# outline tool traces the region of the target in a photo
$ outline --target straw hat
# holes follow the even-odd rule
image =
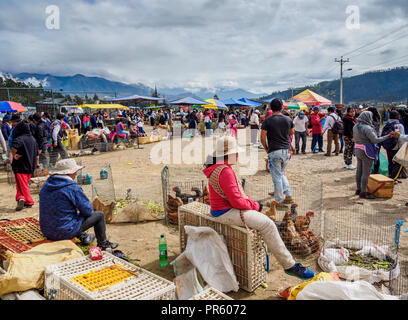
[[[232,154],[240,153],[244,150],[238,146],[237,141],[234,137],[230,136],[225,136],[218,140],[217,141],[216,148],[213,154],[213,157],[220,157]]]
[[[51,171],[51,175],[64,175],[73,174],[84,168],[84,166],[79,166],[77,165],[75,160],[73,159],[65,159],[57,162],[55,168]]]

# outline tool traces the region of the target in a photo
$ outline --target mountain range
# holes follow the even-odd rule
[[[41,85],[45,88],[53,89],[57,91],[64,90],[60,93],[69,92],[73,92],[72,95],[76,94],[81,95],[80,92],[87,91],[92,94],[96,91],[102,92],[99,96],[115,96],[115,92],[118,97],[137,94],[138,95],[151,96],[154,89],[140,83],[134,84],[127,84],[109,80],[99,77],[89,77],[81,74],[77,74],[73,76],[57,76],[49,74],[23,73],[11,75],[15,78],[27,83],[31,83],[34,85]],[[230,99],[228,98],[238,99],[243,97],[250,98],[254,98],[259,97],[259,94],[255,94],[246,90],[225,87],[221,87],[210,90],[203,88],[199,88],[193,91],[183,88],[158,88],[159,96],[164,96],[169,100],[181,98],[189,96],[199,99],[204,99],[213,98],[215,94],[221,99]]]
[[[399,67],[393,69],[374,71],[350,77],[344,79],[344,103],[379,102],[408,102],[408,67]],[[21,73],[5,75],[37,86],[41,85],[45,88],[49,88],[57,91],[64,90],[60,93],[68,92],[72,95],[85,95],[85,91],[92,95],[95,91],[101,97],[114,97],[116,92],[117,97],[135,94],[149,96],[155,90],[141,83],[129,84],[109,80],[99,77],[90,77],[79,74],[72,76],[57,76],[49,74]],[[201,88],[194,89],[182,88],[158,88],[159,95],[169,100],[190,96],[199,99],[213,98],[215,94],[221,99],[236,99],[244,97],[252,99],[278,97],[285,99],[292,97],[292,89],[274,92],[270,95],[264,94],[255,94],[247,90],[228,87],[220,87],[212,90]],[[293,94],[295,95],[306,89],[310,89],[315,92],[330,99],[335,103],[339,103],[340,91],[340,84],[338,79],[331,81],[324,81],[316,84],[294,89]]]
[[[402,102],[407,103],[408,97],[408,67],[398,67],[393,69],[374,71],[361,74],[343,79],[343,91],[344,103],[374,103],[376,102],[381,103]],[[340,80],[324,81],[317,84],[294,89],[293,94],[294,96],[306,89],[309,89],[333,101],[333,103],[338,103],[340,95]],[[274,92],[270,95],[262,98],[266,98],[278,97],[282,99],[287,99],[292,97],[292,89]]]

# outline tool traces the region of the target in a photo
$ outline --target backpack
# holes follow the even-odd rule
[[[380,143],[380,144],[384,149],[389,151],[393,149],[394,149],[398,142],[398,139],[394,138],[390,138],[386,140]],[[393,123],[388,122],[384,127],[381,134],[382,137],[387,135],[390,133],[395,131],[395,127]]]
[[[334,134],[338,134],[343,135],[344,133],[344,125],[342,120],[336,120],[336,118],[332,116],[332,117],[335,121],[334,125],[333,125],[332,129],[331,129]]]

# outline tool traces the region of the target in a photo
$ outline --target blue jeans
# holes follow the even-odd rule
[[[313,152],[316,146],[317,143],[318,145],[318,150],[321,152],[323,152],[323,136],[320,134],[313,134],[312,137],[312,143],[311,147],[312,151]]]
[[[291,191],[289,183],[285,175],[285,170],[288,163],[290,157],[289,154],[289,150],[285,150],[277,150],[272,152],[268,154],[268,160],[270,172],[271,173],[274,185],[274,196],[276,201],[280,203],[284,200],[283,194],[287,196],[291,196]]]

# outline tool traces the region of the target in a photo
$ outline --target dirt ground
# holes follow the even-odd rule
[[[306,186],[305,191],[317,194],[311,187],[317,185],[320,180],[323,184],[322,205],[324,214],[330,214],[331,210],[342,208],[351,212],[355,212],[354,208],[362,208],[372,211],[372,215],[390,213],[393,218],[403,219],[405,223],[403,229],[407,229],[408,217],[408,207],[404,206],[408,199],[408,180],[402,180],[403,182],[395,186],[393,198],[388,200],[379,199],[374,201],[362,200],[354,196],[355,186],[355,172],[343,168],[344,164],[342,155],[338,156],[326,157],[321,153],[315,155],[310,152],[311,137],[307,142],[307,155],[295,155],[288,165],[287,174],[290,183],[294,185],[302,185],[310,186],[309,191]],[[107,163],[111,164],[114,183],[117,198],[123,198],[127,189],[131,188],[133,193],[139,195],[142,200],[152,200],[162,203],[161,173],[164,164],[153,164],[151,160],[151,151],[158,143],[140,146],[144,149],[130,149],[79,158],[86,167],[83,173],[91,173],[95,180],[99,175],[100,168]],[[165,234],[167,239],[169,261],[173,260],[180,254],[178,229],[174,226],[167,227],[163,221],[139,224],[129,223],[109,224],[107,230],[109,239],[120,244],[119,248],[131,258],[138,261],[142,267],[169,280],[173,280],[174,274],[171,265],[161,269],[158,262],[158,241],[161,234]],[[271,271],[267,276],[267,288],[259,287],[254,293],[248,293],[242,290],[236,293],[228,293],[235,299],[277,299],[277,293],[288,287],[302,282],[286,274],[272,257]],[[38,190],[32,189],[35,204],[32,209],[25,209],[20,213],[15,212],[15,188],[7,183],[7,176],[3,169],[0,172],[0,218],[14,219],[24,217],[38,217],[39,212],[38,197]],[[257,154],[259,165],[259,171],[249,179],[256,183],[260,179],[269,179],[269,174],[265,171],[264,150],[247,147],[247,151]],[[401,257],[408,258],[408,233],[403,231],[401,235]],[[176,165],[169,163],[172,167],[200,169],[199,165]],[[320,271],[314,260],[307,264],[316,271]],[[85,192],[91,197],[91,186],[84,186]],[[188,177],[190,173],[186,172],[176,178]],[[271,178],[269,187],[273,184]],[[326,151],[326,140],[324,147]]]

